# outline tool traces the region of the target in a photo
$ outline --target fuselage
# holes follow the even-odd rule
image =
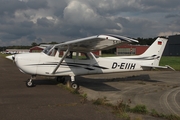
[[[96,58],[92,53],[88,53],[88,59],[83,59],[75,58],[69,59],[71,58],[65,58],[58,69],[57,70],[53,75],[52,73],[53,71],[61,59],[61,57],[50,56],[44,53],[30,53],[26,54],[19,54],[15,55],[15,62],[17,66],[22,72],[32,75],[54,76],[72,76],[87,74],[109,73],[113,72],[117,72],[132,71],[143,70],[143,69],[140,64],[144,62],[136,60],[133,60],[127,57],[126,58],[122,57],[102,57]]]
[[[50,76],[54,77],[57,76],[57,80],[64,81],[62,76],[71,76],[71,87],[78,90],[78,84],[75,83],[75,76],[79,75],[90,74],[97,74],[117,72],[121,72],[136,71],[155,68],[168,68],[159,66],[159,62],[160,60],[166,44],[168,39],[162,38],[157,38],[154,42],[143,54],[136,56],[128,56],[106,57],[95,57],[90,51],[105,49],[106,48],[108,49],[124,42],[128,42],[137,41],[132,39],[120,36],[110,35],[99,35],[95,36],[76,40],[58,44],[52,45],[47,46],[41,53],[36,53],[16,54],[13,58],[9,56],[6,58],[12,58],[21,72],[31,75],[31,78],[26,82],[26,86],[31,87],[34,85],[33,80],[36,75],[46,76]]]
[[[161,38],[157,38],[154,42],[142,55],[132,56],[128,56],[106,57],[96,57],[89,51],[93,51],[91,50],[81,49],[80,48],[88,46],[86,42],[87,42],[87,39],[81,40],[76,41],[75,43],[73,42],[68,42],[65,44],[60,44],[49,46],[42,52],[40,53],[36,53],[16,54],[15,57],[15,62],[19,69],[23,72],[32,75],[55,76],[73,76],[87,74],[109,73],[114,72],[120,72],[135,71],[154,68],[159,67],[159,62],[160,60],[166,44],[167,43],[167,39]],[[96,42],[96,46],[100,47],[107,46],[107,44],[105,44],[101,42],[101,43],[97,44]],[[109,41],[109,37],[106,37],[105,41]],[[90,45],[94,50],[93,45]],[[101,38],[99,38],[95,40],[99,40]],[[110,42],[114,43],[110,40]],[[74,45],[73,47],[71,46]]]

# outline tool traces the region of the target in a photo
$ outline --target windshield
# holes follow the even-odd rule
[[[51,46],[47,46],[43,51],[44,52],[42,53],[49,54],[50,50],[52,49],[53,45],[49,45]]]

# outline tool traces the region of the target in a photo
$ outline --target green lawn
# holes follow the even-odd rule
[[[176,70],[180,71],[180,57],[168,56],[164,56],[161,58],[160,65],[161,66],[168,65],[175,69]]]
[[[0,56],[5,57],[9,55],[0,53]]]

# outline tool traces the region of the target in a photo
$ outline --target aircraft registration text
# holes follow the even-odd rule
[[[118,67],[120,69],[135,69],[136,63],[123,63],[117,64],[119,63],[115,62],[112,64],[112,69],[116,69]]]

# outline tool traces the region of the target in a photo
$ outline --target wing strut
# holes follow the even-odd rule
[[[63,61],[66,57],[69,51],[70,51],[70,47],[68,45],[68,48],[65,53],[62,57],[61,59],[54,70],[53,70],[52,74],[56,74],[55,73]]]

